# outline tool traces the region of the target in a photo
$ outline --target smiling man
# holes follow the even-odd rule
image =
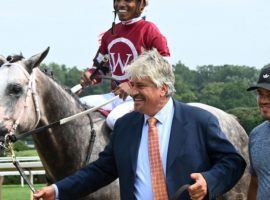
[[[248,200],[259,200],[270,199],[270,137],[270,101],[270,65],[261,70],[257,84],[247,89],[249,91],[256,90],[257,96],[257,102],[260,112],[262,116],[266,121],[259,125],[253,129],[249,136],[249,148],[251,168],[251,179],[248,196]]]
[[[174,92],[174,76],[172,67],[155,49],[144,53],[126,68],[131,85],[131,95],[134,101],[134,111],[125,115],[117,121],[110,141],[97,160],[79,171],[74,175],[57,182],[54,186],[45,187],[35,195],[36,199],[41,196],[46,200],[54,199],[55,193],[61,200],[76,199],[88,193],[93,192],[119,178],[121,200],[165,200],[172,199],[179,187],[190,183],[188,190],[177,199],[184,200],[197,200],[208,199],[212,200],[226,192],[235,185],[243,173],[246,165],[244,160],[225,136],[220,128],[216,117],[204,110],[184,104],[171,98]]]

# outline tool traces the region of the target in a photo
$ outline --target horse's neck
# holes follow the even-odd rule
[[[40,133],[33,135],[33,138],[40,157],[48,173],[49,177],[53,180],[55,180],[65,176],[70,173],[83,166],[85,162],[90,138],[90,126],[89,119],[86,115],[65,124],[62,126],[57,126]],[[41,112],[41,120],[39,126],[46,125],[77,113],[83,110],[81,105],[59,85],[40,71],[35,71],[37,87],[37,91],[39,99],[39,105]]]
[[[58,84],[39,70],[37,70],[36,73],[37,87],[40,104],[39,106],[40,106],[42,114],[42,119],[45,123],[47,121],[50,122],[55,121],[82,111],[82,107],[76,99],[67,92]]]

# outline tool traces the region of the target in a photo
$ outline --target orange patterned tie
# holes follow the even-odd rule
[[[159,148],[159,144],[158,131],[157,126],[156,128],[157,119],[151,116],[148,120],[148,149],[149,153],[150,169],[151,174],[152,186],[154,198],[154,200],[168,200],[168,196],[167,191],[165,178],[163,170]]]

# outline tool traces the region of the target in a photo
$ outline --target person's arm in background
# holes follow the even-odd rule
[[[255,175],[251,175],[250,183],[248,193],[248,200],[256,200],[257,191],[258,187],[258,183],[257,176]]]

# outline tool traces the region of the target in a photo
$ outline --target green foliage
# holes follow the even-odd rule
[[[38,156],[38,154],[36,150],[34,149],[30,149],[32,150],[28,150],[20,151],[16,152],[16,156],[18,157],[31,156]]]
[[[241,66],[233,65],[228,65],[218,66],[209,65],[205,66],[201,66],[197,68],[197,71],[199,75],[200,79],[200,84],[210,83],[213,82],[226,82],[224,83],[234,82],[238,80],[241,80],[244,84],[248,84],[252,83],[256,81],[259,73],[254,67]]]
[[[197,72],[195,71],[190,70],[190,69],[181,63],[179,61],[179,63],[174,66],[173,66],[175,70],[174,72],[175,74],[175,87],[176,91],[174,97],[175,98],[180,100],[184,102],[194,102],[198,100],[197,94],[196,93],[197,89],[197,85],[195,84],[197,80]]]
[[[253,92],[248,92],[245,90],[249,87],[247,86],[249,85],[245,84],[239,80],[233,82],[225,84],[225,86],[220,96],[222,97],[221,101],[223,101],[225,106],[221,108],[224,109],[229,109],[237,107],[244,107],[242,106],[248,107],[252,107],[256,106],[255,96]]]
[[[41,65],[41,69],[44,70],[48,71],[48,73],[52,74],[55,79],[63,85],[71,87],[79,83],[81,74],[81,71],[76,68],[77,67],[69,68],[68,68],[64,65],[59,65],[55,63],[50,63],[49,65],[43,64]]]
[[[61,84],[70,87],[72,87],[80,83],[81,74],[86,70],[81,71],[77,69],[77,67],[68,68],[64,65],[59,65],[55,63],[51,63],[48,65],[44,64],[40,65],[42,70],[46,70],[49,74],[53,74],[54,79],[55,79]],[[82,92],[80,96],[83,96],[91,94],[99,94],[106,93],[109,91],[110,87],[110,81],[106,80],[105,80],[100,84],[89,87]]]
[[[226,112],[233,114],[238,118],[240,124],[241,124],[248,134],[250,133],[252,129],[264,121],[262,118],[260,113],[257,107],[240,107],[232,109],[231,109]]]
[[[214,82],[212,83],[208,83],[204,86],[199,94],[200,96],[200,102],[217,107],[221,108],[222,109],[225,107],[222,100],[221,101],[222,96],[221,95],[223,90],[225,86],[225,83],[221,82]]]
[[[18,175],[8,175],[10,176],[5,176],[4,179],[3,185],[11,185],[20,184],[21,182],[21,177]],[[44,174],[40,174],[42,175],[34,175],[34,183],[46,183],[46,178]],[[26,186],[28,189],[27,185]]]
[[[29,148],[21,141],[16,141],[13,146],[13,149],[16,151],[22,151],[29,150]]]
[[[225,110],[244,106],[248,107],[252,107],[256,106],[255,98],[253,92],[247,92],[246,89],[255,82],[256,82],[259,72],[258,70],[252,67],[231,65],[217,66],[210,65],[198,67],[196,71],[192,70],[185,66],[181,63],[179,63],[174,66],[175,70],[176,83],[175,81],[176,92],[174,97],[185,102],[190,102],[195,101],[205,103]]]

